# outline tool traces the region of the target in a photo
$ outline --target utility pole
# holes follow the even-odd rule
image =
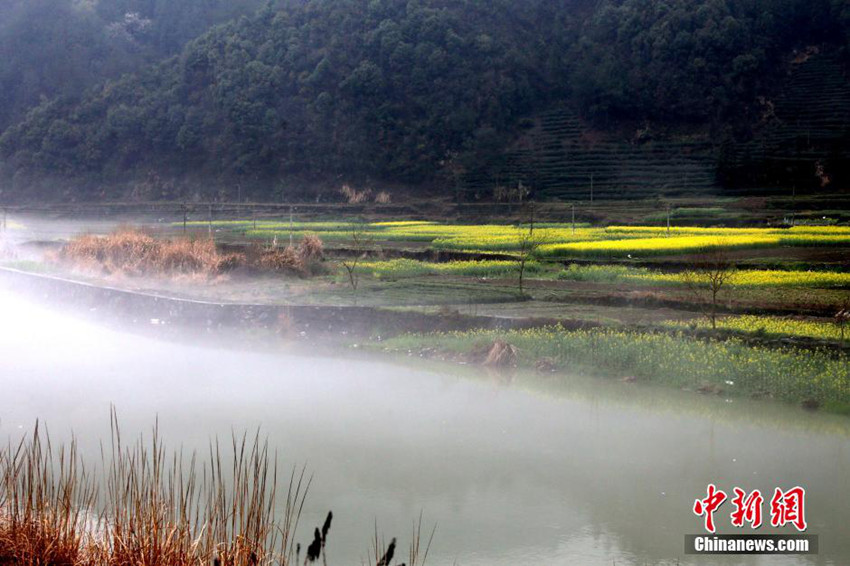
[[[666,210],[667,230],[667,237],[670,237],[671,223],[671,208],[669,202],[666,206]]]
[[[796,183],[792,183],[792,194],[791,215],[790,222],[791,226],[795,226],[796,203]]]
[[[188,210],[187,205],[185,202],[181,205],[181,209],[183,218],[183,234],[185,235],[187,231],[187,212]]]
[[[591,173],[590,180],[590,200],[591,204],[593,203],[594,199],[594,175],[595,174]]]
[[[572,232],[574,235],[576,230],[575,221],[575,204],[571,202],[571,216]]]
[[[293,245],[293,208],[294,207],[290,206],[290,220],[289,241],[289,246],[292,247]]]
[[[213,207],[211,203],[209,204],[208,213],[208,234],[211,239],[212,237],[212,229],[213,211]]]

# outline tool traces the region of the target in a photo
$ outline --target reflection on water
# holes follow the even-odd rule
[[[850,542],[843,531],[850,520],[850,427],[846,418],[808,413],[764,403],[727,402],[674,391],[578,378],[554,378],[539,387],[540,379],[520,375],[510,384],[475,373],[473,380],[458,375],[459,368],[438,372],[369,361],[243,352],[159,341],[113,330],[47,310],[0,290],[0,436],[17,435],[39,418],[47,422],[55,438],[75,432],[84,450],[97,455],[99,440],[108,437],[110,403],[117,405],[125,436],[149,430],[158,415],[161,431],[169,445],[206,450],[210,439],[261,427],[286,466],[306,463],[315,474],[306,525],[319,524],[330,508],[336,517],[329,547],[331,563],[358,563],[366,554],[375,519],[386,534],[407,540],[412,523],[421,512],[438,527],[429,565],[602,564],[800,564],[801,558],[706,560],[683,557],[683,534],[699,532],[701,522],[689,510],[709,482],[766,491],[799,483],[808,489],[809,532],[820,535],[821,554],[810,563],[845,564],[850,560]]]

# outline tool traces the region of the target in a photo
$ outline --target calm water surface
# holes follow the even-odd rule
[[[376,520],[381,531],[407,544],[412,523],[422,510],[426,523],[439,525],[428,564],[469,566],[535,564],[850,564],[850,418],[806,413],[789,407],[702,397],[693,394],[582,378],[554,378],[540,387],[541,378],[490,376],[455,367],[442,373],[381,362],[226,350],[195,344],[169,342],[109,328],[34,304],[0,289],[0,438],[15,437],[30,428],[37,418],[47,423],[54,437],[75,433],[94,458],[98,441],[109,437],[109,404],[117,406],[125,436],[149,431],[156,417],[167,444],[206,452],[210,439],[262,428],[285,466],[306,464],[315,474],[302,541],[330,508],[336,515],[328,548],[332,564],[358,564],[367,551]],[[718,560],[683,556],[683,534],[700,532],[701,522],[689,509],[711,481],[731,492],[734,485],[771,492],[774,486],[806,486],[810,532],[820,536],[821,555],[810,559],[774,557]],[[728,525],[728,508],[717,523]]]

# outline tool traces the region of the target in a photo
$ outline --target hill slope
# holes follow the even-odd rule
[[[187,42],[206,31],[213,25],[252,11],[261,5],[262,0],[183,0],[176,2],[169,0],[4,0],[0,5],[0,79],[0,130],[23,118],[28,110],[43,100],[61,96],[79,96],[89,87],[124,73],[137,71],[144,66],[180,51]]]
[[[337,186],[342,182],[464,188],[469,198],[488,198],[496,185],[523,181],[544,197],[575,198],[593,183],[601,199],[607,194],[645,196],[660,188],[705,191],[716,187],[718,155],[726,156],[721,178],[739,186],[760,182],[741,175],[753,161],[747,145],[771,138],[763,124],[764,103],[781,97],[794,52],[816,43],[832,59],[833,71],[824,71],[839,91],[844,86],[850,10],[841,0],[778,0],[767,5],[757,0],[577,0],[479,1],[409,0],[307,0],[277,11],[270,7],[204,34],[172,59],[94,88],[80,99],[60,98],[44,101],[0,138],[7,188],[21,195],[45,179],[74,179],[76,199],[127,191],[127,180],[205,178],[208,197],[222,188],[244,183],[253,198],[274,198],[283,186]],[[189,192],[188,185],[161,190],[160,182],[150,196],[159,197]]]

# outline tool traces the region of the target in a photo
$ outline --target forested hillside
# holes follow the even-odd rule
[[[240,14],[251,13],[262,3],[258,0],[4,0],[0,7],[0,130],[23,117],[28,109],[52,97],[80,95],[86,88],[123,73],[139,70],[142,66],[176,53],[189,41],[217,23],[226,21]]]
[[[554,171],[552,197],[577,184],[569,157],[593,150],[610,162],[626,152],[640,170],[641,153],[617,149],[620,145],[667,140],[661,155],[676,155],[679,140],[696,140],[711,172],[715,157],[734,156],[734,166],[716,168],[731,185],[748,183],[742,148],[763,133],[766,114],[785,90],[801,54],[829,54],[834,88],[846,87],[850,9],[844,0],[527,0],[521,3],[505,0],[308,0],[284,5],[269,3],[250,15],[214,28],[179,49],[186,40],[213,23],[250,6],[251,2],[104,0],[98,2],[20,1],[2,9],[11,11],[0,26],[0,43],[14,57],[0,64],[3,105],[0,126],[10,125],[0,139],[6,190],[19,196],[57,186],[56,179],[75,180],[73,198],[121,196],[134,179],[183,179],[183,185],[147,196],[213,195],[217,187],[244,183],[253,198],[278,198],[282,186],[393,184],[447,191],[480,180],[471,198],[485,198],[511,160],[523,162],[522,146],[540,139],[557,147],[538,149],[509,181],[535,185],[541,163]],[[555,108],[568,108],[576,129],[541,135],[542,121]],[[829,149],[837,160],[850,141],[839,118],[838,139]],[[37,13],[59,4],[70,27]],[[631,167],[609,174],[614,190],[630,175]],[[206,180],[203,190],[185,185],[188,178]],[[11,46],[38,45],[32,51]]]

